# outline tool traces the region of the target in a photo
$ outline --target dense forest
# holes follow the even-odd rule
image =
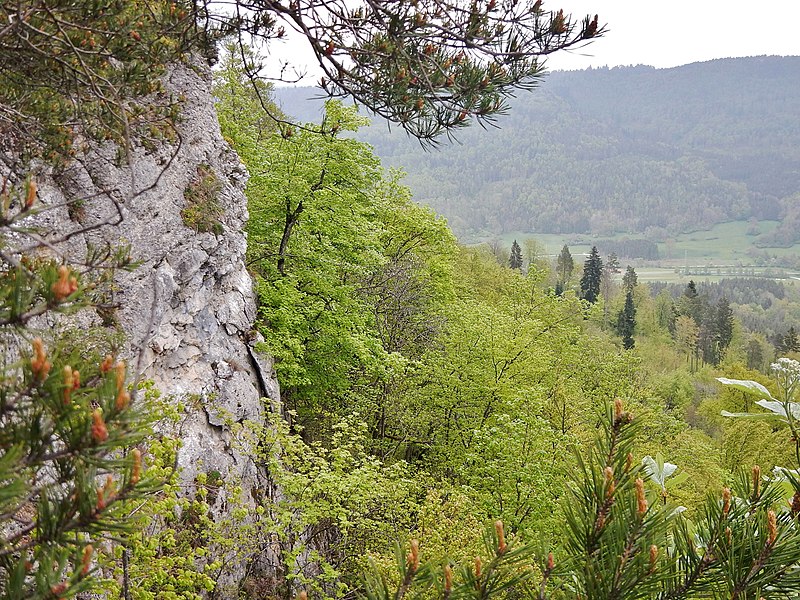
[[[781,101],[764,135],[784,135],[798,91],[783,83],[797,59],[737,59],[662,71],[642,67],[554,75],[533,103],[518,101],[500,131],[461,127],[503,110],[503,95],[542,73],[537,58],[604,33],[597,16],[575,20],[540,4],[419,2],[238,5],[245,15],[209,17],[216,3],[71,3],[46,9],[22,0],[0,32],[0,131],[6,133],[0,166],[0,600],[101,596],[126,600],[274,599],[421,600],[797,599],[800,580],[800,335],[789,319],[797,317],[797,290],[787,282],[756,279],[648,285],[614,253],[653,253],[653,244],[621,239],[576,257],[565,244],[554,260],[532,239],[493,244],[461,245],[449,223],[463,230],[674,231],[724,218],[781,217],[796,189],[797,143],[761,145],[753,127],[766,90]],[[285,11],[302,24],[336,94],[359,97],[427,145],[455,129],[463,145],[433,155],[408,146],[394,158],[430,169],[409,178],[387,167],[376,131],[354,107],[330,99],[319,116],[297,124],[282,112],[271,85],[256,76],[249,35],[284,37],[277,18]],[[217,355],[197,394],[179,385],[167,395],[143,375],[144,357],[186,365],[205,354],[214,329],[247,345],[248,365]],[[152,291],[136,275],[139,255],[163,240],[120,235],[122,221],[141,211],[148,228],[167,210],[190,251],[153,264]],[[737,73],[741,115],[731,120],[705,96],[691,94],[682,74],[693,73],[729,91],[707,68]],[[224,405],[217,391],[246,372],[259,379],[255,411]],[[56,195],[58,187],[104,185],[116,168],[132,181],[96,194],[110,198],[104,218],[95,220],[95,197]],[[137,313],[142,340],[130,341],[119,317],[137,285],[150,295]],[[182,287],[211,288],[238,266],[237,281],[212,300],[201,292],[180,303]],[[146,210],[140,198],[164,180],[175,195]],[[213,128],[219,148],[203,147],[200,132],[182,139],[183,124]],[[226,454],[257,475],[247,480],[231,466],[211,469],[213,454]],[[160,316],[175,308],[176,336],[151,336]],[[622,86],[631,91],[612,112],[604,117],[603,98]],[[153,73],[174,84],[194,82],[194,98],[151,82]],[[136,188],[144,164],[157,175],[150,190]],[[206,261],[212,249],[234,257],[238,257],[212,269]],[[200,448],[199,465],[179,461],[185,446]],[[208,439],[184,435],[200,421]],[[103,247],[86,234],[111,230]],[[206,308],[220,299],[222,322]],[[245,311],[246,330],[228,327]],[[731,145],[714,146],[724,129]],[[765,81],[744,85],[756,70]]]
[[[717,60],[661,70],[643,66],[550,73],[534,96],[523,92],[513,101],[509,114],[498,121],[499,128],[475,128],[458,132],[457,143],[423,153],[416,141],[378,121],[358,136],[371,144],[387,166],[404,168],[415,197],[446,217],[459,236],[519,231],[545,233],[590,232],[602,236],[616,232],[645,233],[653,240],[731,220],[781,219],[784,224],[762,243],[778,246],[796,243],[800,181],[800,136],[796,124],[796,108],[800,103],[800,57],[759,57]],[[279,88],[277,97],[291,112],[303,104],[296,99],[312,96],[310,89]],[[305,108],[303,118],[314,115],[314,108]]]
[[[481,553],[482,521],[503,522],[488,543],[493,552],[507,539],[548,549],[537,572],[548,581],[549,560],[567,570],[583,589],[593,585],[573,570],[584,551],[579,532],[583,517],[562,500],[586,484],[586,494],[610,494],[608,485],[573,477],[585,457],[619,442],[616,431],[629,412],[603,413],[616,402],[638,416],[639,430],[624,442],[629,460],[651,474],[646,503],[680,504],[693,519],[705,514],[704,493],[711,481],[736,481],[742,465],[758,464],[765,473],[790,457],[766,423],[740,422],[721,415],[749,410],[756,399],[735,390],[726,391],[714,378],[754,379],[771,386],[769,363],[800,348],[783,344],[787,330],[774,345],[760,329],[743,327],[733,308],[788,300],[789,293],[781,283],[731,280],[717,287],[691,284],[672,291],[639,283],[631,267],[619,281],[620,263],[595,251],[584,263],[564,249],[555,262],[537,250],[535,242],[503,248],[459,246],[441,217],[417,204],[396,173],[383,172],[374,151],[358,139],[356,128],[366,123],[351,109],[329,102],[324,122],[336,124],[336,135],[321,138],[309,127],[256,144],[257,130],[249,127],[233,60],[219,93],[222,124],[251,171],[249,241],[261,304],[259,326],[276,366],[288,412],[283,440],[304,458],[276,465],[297,495],[286,497],[283,509],[306,512],[319,505],[297,534],[311,544],[327,535],[325,515],[338,514],[339,551],[320,555],[346,595],[360,589],[359,574],[367,569],[366,589],[380,597],[391,571],[391,530],[414,531],[415,543],[440,565],[445,553],[463,565]],[[310,589],[331,594],[324,580],[294,575]],[[625,534],[607,532],[606,543],[625,545]],[[400,555],[400,574],[413,571]],[[596,432],[608,426],[608,440]],[[597,597],[611,597],[604,587]]]

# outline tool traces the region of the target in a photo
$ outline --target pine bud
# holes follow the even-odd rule
[[[74,375],[71,366],[67,365],[63,367],[62,371],[64,387],[63,392],[63,401],[66,406],[71,402],[71,394],[74,388]]]
[[[81,572],[81,576],[86,576],[88,573],[91,565],[91,561],[93,553],[93,546],[90,544],[84,547],[83,554],[81,563],[82,565]]]
[[[452,569],[449,564],[446,564],[444,568],[444,585],[445,593],[449,594],[452,590],[452,577],[453,579]]]
[[[47,359],[46,353],[44,349],[43,341],[39,338],[35,338],[32,342],[34,354],[34,357],[31,361],[31,365],[33,373],[35,379],[40,380],[44,380],[48,375],[52,365]]]
[[[33,205],[35,201],[37,192],[37,185],[35,180],[31,179],[28,183],[26,193],[25,203],[24,206],[26,210],[30,209]]]
[[[776,513],[772,510],[768,510],[768,544],[770,545],[774,544],[778,534],[777,527],[777,522]]]
[[[623,401],[619,398],[614,398],[614,415],[615,421],[620,419],[624,411],[623,408]]]
[[[731,496],[731,490],[727,487],[723,489],[723,506],[722,510],[723,518],[727,518],[730,510]]]
[[[100,365],[100,371],[104,374],[110,371],[113,365],[113,358],[111,355],[107,355]]]
[[[604,475],[606,486],[606,498],[610,498],[614,494],[615,490],[615,485],[613,468],[611,466],[607,466],[604,470]]]
[[[791,505],[791,510],[792,516],[797,516],[800,512],[800,491],[796,491],[792,498]]]
[[[97,498],[96,506],[95,508],[97,512],[103,511],[106,507],[106,499],[105,494],[103,488],[97,488],[96,492]]]
[[[477,581],[481,578],[482,570],[482,562],[480,557],[476,557],[474,561],[475,575]]]
[[[130,399],[130,394],[125,390],[121,390],[123,391],[118,392],[115,402],[115,407],[117,411],[123,411],[128,406]]]
[[[554,557],[551,551],[548,553],[547,562],[547,571],[548,573],[552,571],[553,570],[555,565],[554,561]]]
[[[760,465],[755,465],[752,470],[753,494],[753,500],[757,499],[760,495],[761,473]]]
[[[626,457],[625,472],[627,473],[631,470],[633,463],[633,457],[632,453],[629,452]]]
[[[498,539],[498,554],[501,555],[506,551],[507,545],[505,539],[503,521],[499,520],[495,522],[495,529]]]
[[[115,368],[116,385],[118,393],[124,388],[126,371],[126,366],[123,360],[116,363]]]
[[[648,509],[648,504],[645,493],[643,480],[640,477],[635,480],[636,497],[637,501],[637,512],[640,517],[646,513]]]
[[[106,478],[106,482],[103,488],[103,494],[105,498],[110,499],[114,498],[116,494],[114,488],[114,481],[113,477],[110,473]]]
[[[550,29],[553,34],[560,35],[565,33],[567,29],[566,20],[563,9],[559,9],[552,21]]]
[[[296,600],[307,600],[308,596],[307,597],[307,592],[303,590],[302,590],[296,595]]]
[[[594,37],[597,32],[599,23],[599,15],[596,14],[591,22],[587,23],[583,34],[584,40],[589,38]]]
[[[654,572],[656,568],[659,551],[657,545],[651,545],[649,549],[649,563],[650,573]]]
[[[132,451],[133,460],[133,464],[131,476],[131,483],[135,485],[139,482],[141,475],[142,468],[141,459],[141,451],[137,448]]]
[[[97,443],[105,442],[108,438],[108,431],[102,416],[100,409],[95,409],[92,414],[92,418],[93,422],[91,430],[93,439]]]
[[[732,531],[730,527],[726,527],[725,532],[726,542],[727,540],[728,545],[731,545],[732,541]]]
[[[65,592],[68,588],[68,584],[66,581],[62,581],[62,582],[54,586],[52,586],[50,591],[53,596],[58,597]]]
[[[70,275],[70,271],[68,267],[64,265],[61,265],[58,270],[58,280],[51,286],[51,290],[55,298],[56,302],[61,302],[77,290],[78,286],[76,277]]]
[[[419,568],[420,564],[419,553],[419,544],[418,540],[414,539],[410,541],[410,551],[408,556],[407,563],[409,568],[412,572],[416,572]]]

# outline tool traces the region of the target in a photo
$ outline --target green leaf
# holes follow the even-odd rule
[[[773,413],[733,413],[724,410],[720,412],[722,416],[727,417],[754,419],[771,420],[777,418],[784,420],[780,416]]]
[[[759,383],[751,380],[739,380],[724,378],[717,378],[718,381],[724,385],[727,385],[748,393],[763,395],[770,399],[774,400],[768,389]]]
[[[679,467],[675,464],[664,461],[663,456],[657,452],[656,459],[648,455],[642,459],[642,464],[646,475],[663,489],[665,488],[666,480],[674,474]]]

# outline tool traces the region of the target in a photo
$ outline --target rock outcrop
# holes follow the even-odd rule
[[[129,361],[166,396],[186,401],[192,407],[179,427],[183,443],[177,462],[190,494],[197,473],[215,471],[241,482],[245,504],[255,504],[254,490],[263,490],[270,484],[251,457],[232,444],[224,420],[264,422],[267,409],[261,399],[269,398],[275,407],[280,398],[270,359],[255,355],[252,325],[256,312],[252,283],[245,266],[247,205],[243,192],[248,173],[222,137],[212,104],[210,75],[188,67],[177,67],[167,76],[166,89],[185,98],[174,141],[162,143],[155,149],[133,148],[131,161],[121,160],[119,148],[108,146],[89,152],[60,174],[40,179],[40,201],[50,208],[39,216],[46,228],[60,237],[72,230],[84,231],[65,242],[72,257],[83,256],[88,244],[130,244],[134,259],[141,264],[133,272],[119,273],[117,299],[121,307],[116,317],[130,339]],[[207,208],[203,227],[186,225],[192,190],[202,183],[206,177]],[[233,564],[223,578],[229,584],[242,576],[244,566]]]

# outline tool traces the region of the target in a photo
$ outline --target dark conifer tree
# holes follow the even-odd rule
[[[607,258],[607,262],[606,266],[608,270],[612,273],[619,273],[620,270],[619,265],[619,260],[617,255],[615,252],[611,252]]]
[[[574,269],[574,261],[567,245],[564,245],[557,259],[556,268],[559,280],[562,284],[566,284],[569,280]]]
[[[800,351],[800,341],[796,330],[794,326],[790,326],[787,332],[783,337],[781,347],[780,349],[785,352],[796,352]]]
[[[617,331],[623,339],[623,345],[625,349],[632,349],[635,344],[633,337],[636,323],[635,319],[636,313],[632,291],[627,291],[624,309],[618,313],[617,322]]]
[[[597,248],[593,246],[589,256],[584,264],[584,271],[580,282],[581,288],[581,297],[591,303],[595,303],[599,298],[603,267],[603,263],[598,252]]]
[[[515,239],[512,244],[511,251],[509,259],[509,266],[513,269],[521,270],[523,263],[521,248]]]
[[[761,343],[756,339],[750,339],[746,348],[746,353],[747,367],[750,369],[761,370],[764,361],[763,358],[763,349]]]
[[[721,360],[730,344],[733,336],[733,325],[734,321],[733,312],[727,298],[723,296],[717,303],[715,314],[714,332],[718,350],[718,359]]]
[[[636,273],[633,267],[629,265],[626,269],[625,275],[623,277],[623,286],[626,292],[632,292],[638,283],[638,278]]]

